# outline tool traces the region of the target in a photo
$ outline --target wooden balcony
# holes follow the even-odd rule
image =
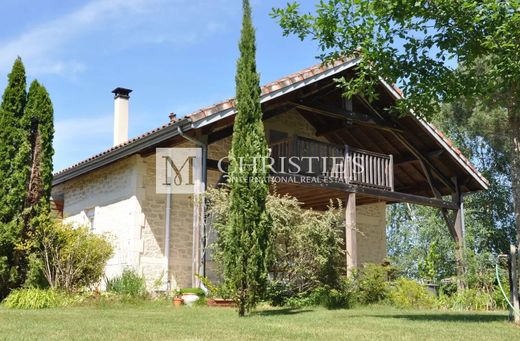
[[[305,175],[318,177],[324,180],[373,188],[388,191],[394,191],[393,156],[350,147],[336,145],[300,137],[281,140],[270,144],[271,154],[274,163],[273,167],[276,173]]]

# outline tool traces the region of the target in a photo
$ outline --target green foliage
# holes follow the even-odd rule
[[[388,297],[390,304],[399,308],[433,308],[435,305],[435,297],[423,286],[412,280],[404,278],[400,278],[392,284]]]
[[[50,221],[39,227],[36,232],[36,236],[39,241],[38,252],[39,256],[44,262],[44,274],[51,288],[69,290],[77,289],[90,286],[98,283],[103,274],[106,263],[112,255],[113,249],[110,243],[105,237],[92,233],[88,228],[82,227],[75,228],[71,225],[55,221]]]
[[[520,5],[518,1],[473,0],[455,1],[426,1],[406,0],[397,2],[392,0],[327,0],[317,2],[315,12],[301,13],[297,2],[289,3],[284,9],[274,9],[272,15],[278,20],[286,35],[293,34],[303,39],[307,37],[316,41],[322,52],[321,58],[326,59],[344,56],[361,55],[363,59],[355,78],[342,81],[348,94],[362,93],[369,97],[374,95],[378,77],[382,76],[390,84],[401,84],[407,95],[406,106],[416,108],[418,112],[433,113],[439,102],[470,95],[507,108],[511,99],[519,104],[515,88],[520,82],[520,53],[517,48],[520,34],[518,12]],[[453,59],[463,64],[467,72],[460,72],[449,65]]]
[[[84,295],[72,294],[62,292],[51,289],[26,288],[13,290],[3,302],[7,308],[18,309],[39,309],[60,307],[69,306],[81,303],[84,299]]]
[[[268,149],[263,126],[260,96],[259,76],[256,69],[255,31],[252,24],[250,0],[243,0],[243,16],[241,36],[239,45],[240,55],[237,63],[236,80],[236,112],[231,150],[229,155],[230,163],[229,168],[230,198],[229,225],[224,235],[224,278],[234,293],[240,317],[254,308],[265,290],[267,279],[270,225],[265,205],[268,192],[268,170],[267,165]]]
[[[121,276],[106,280],[106,289],[108,292],[112,292],[132,298],[143,298],[147,295],[146,288],[146,283],[144,277],[138,275],[136,271],[131,269],[124,269]]]
[[[272,247],[270,272],[273,274],[266,297],[277,304],[282,304],[283,296],[290,296],[309,292],[319,287],[327,286],[331,288],[337,288],[340,284],[340,278],[344,270],[344,255],[341,234],[344,229],[344,218],[342,212],[341,202],[331,203],[327,211],[321,212],[303,209],[300,202],[296,198],[274,194],[268,196],[266,205],[268,214],[272,220],[272,231],[269,243]],[[207,191],[208,211],[212,218],[212,226],[219,232],[217,242],[212,248],[217,265],[223,263],[223,244],[227,226],[229,202],[227,189],[220,189]]]
[[[0,189],[0,297],[4,297],[11,288],[19,287],[23,284],[32,285],[37,282],[34,261],[31,255],[38,241],[34,236],[35,229],[50,212],[49,202],[52,178],[52,157],[54,153],[52,142],[54,133],[52,104],[45,88],[36,81],[33,81],[27,95],[25,70],[20,57],[15,62],[8,78],[8,85],[4,92],[0,109],[0,176],[3,180],[3,185]]]
[[[392,270],[388,267],[375,264],[366,264],[355,277],[358,284],[358,301],[362,304],[370,304],[382,302],[387,298],[389,291],[389,275]]]
[[[0,298],[6,297],[10,289],[20,286],[23,282],[26,269],[25,254],[17,247],[24,241],[22,235],[22,226],[20,218],[26,193],[26,178],[28,174],[28,167],[20,157],[19,152],[24,141],[25,135],[21,123],[24,113],[26,101],[26,81],[25,70],[21,59],[17,58],[9,75],[6,89],[3,94],[0,109],[0,179],[2,179],[2,186],[0,186]]]
[[[205,295],[205,291],[200,288],[181,288],[179,292],[181,295],[190,293],[191,294],[195,294],[201,297],[204,297]]]
[[[430,246],[426,258],[422,261],[420,259],[418,264],[419,270],[419,276],[424,279],[429,283],[438,283],[439,279],[438,277],[439,273],[438,269],[442,256],[439,252],[435,241],[430,244]]]
[[[497,306],[494,297],[492,294],[475,289],[465,289],[459,291],[451,296],[441,295],[439,298],[438,305],[440,308],[454,310],[461,310],[465,311],[474,310],[491,310],[496,309]]]

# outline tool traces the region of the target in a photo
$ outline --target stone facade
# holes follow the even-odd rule
[[[134,269],[145,276],[150,290],[164,288],[166,260],[164,256],[166,200],[166,194],[156,194],[155,173],[155,154],[145,156],[135,155],[53,187],[53,195],[63,197],[64,201],[63,215],[64,220],[78,224],[90,225],[95,232],[109,234],[115,248],[114,256],[107,265],[106,274],[108,278],[119,275],[126,267]],[[173,287],[185,287],[192,286],[193,264],[193,234],[194,206],[199,199],[187,194],[172,194],[170,258],[169,262],[170,280]],[[385,203],[358,207],[358,246],[360,263],[373,262],[380,262],[386,255],[385,224]],[[299,136],[316,139],[326,142],[325,138],[316,138],[314,128],[300,115],[295,111],[290,111],[284,114],[273,117],[265,121],[266,135],[272,130],[288,133],[289,137]],[[231,144],[231,136],[208,146],[208,158],[217,160],[228,155]],[[214,187],[218,182],[221,175],[218,171],[208,170],[207,187]],[[207,263],[207,273],[210,278],[217,279],[213,263],[210,258]],[[188,142],[174,147],[193,147]]]
[[[383,261],[387,254],[386,251],[386,202],[381,202],[379,203],[356,206],[357,222],[357,240],[358,264],[361,265],[368,263],[375,263],[379,264]]]

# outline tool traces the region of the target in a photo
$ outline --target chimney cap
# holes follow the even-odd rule
[[[129,94],[133,91],[130,89],[119,87],[117,87],[111,92],[115,94],[115,98],[121,97],[124,98],[129,98]]]

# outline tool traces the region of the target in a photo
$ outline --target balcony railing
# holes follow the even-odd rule
[[[394,191],[393,156],[345,146],[340,146],[300,137],[281,140],[270,144],[271,154],[273,161],[273,168],[279,173],[285,173],[309,175],[332,179],[349,184],[372,187],[390,191]]]

